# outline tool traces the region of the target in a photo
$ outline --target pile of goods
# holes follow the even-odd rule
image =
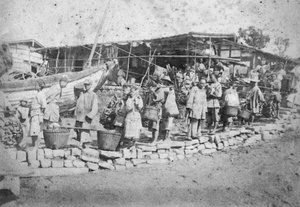
[[[21,125],[18,119],[14,117],[0,117],[0,139],[3,144],[7,147],[9,148],[14,147],[21,141],[23,136],[22,129]]]
[[[118,106],[121,101],[121,99],[116,96],[113,96],[113,97],[110,101],[106,108],[103,111],[100,116],[100,122],[106,130],[107,129],[113,129],[115,128],[114,123],[114,121],[116,117],[116,113],[118,109]]]

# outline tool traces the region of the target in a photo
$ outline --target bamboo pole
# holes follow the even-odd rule
[[[66,72],[66,65],[67,67],[66,60],[66,49],[65,51],[64,58],[65,56],[64,61],[64,72]]]
[[[98,43],[98,39],[104,23],[105,18],[107,14],[108,9],[111,1],[108,1],[108,3],[103,16],[97,32],[93,46],[93,47],[90,54],[87,65],[88,68],[91,64],[91,61],[93,57],[96,47],[97,43]]]
[[[141,85],[143,83],[144,79],[148,73],[148,79],[149,77],[149,72],[151,64],[149,64],[153,61],[154,57],[155,52],[156,54],[156,49],[155,49],[152,56],[151,55],[151,51],[150,49],[149,56],[149,62],[148,67],[145,74],[142,79],[141,81]]]
[[[132,50],[132,43],[130,43],[130,48],[128,56],[127,68],[126,77],[126,83],[128,80],[128,74],[130,63],[130,58]]]
[[[56,69],[55,73],[57,73],[58,63],[59,56],[60,52],[60,49],[58,49],[58,51],[56,60],[56,64],[55,71]]]

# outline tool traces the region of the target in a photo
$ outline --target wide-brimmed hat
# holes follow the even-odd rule
[[[174,84],[173,83],[170,78],[170,77],[166,75],[162,77],[161,80],[169,82],[170,84]]]
[[[84,82],[84,84],[88,85],[92,84],[92,80],[90,79],[86,79]]]

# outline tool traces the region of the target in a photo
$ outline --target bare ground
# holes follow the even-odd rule
[[[267,142],[262,142],[254,146],[241,147],[237,149],[224,152],[218,152],[208,156],[198,155],[188,159],[164,165],[154,165],[148,168],[134,168],[122,171],[102,171],[82,175],[65,177],[47,177],[23,179],[20,198],[15,204],[22,206],[215,206],[219,207],[234,206],[259,206],[274,207],[291,206],[295,207],[300,206],[300,137],[299,132],[289,132],[280,138]]]

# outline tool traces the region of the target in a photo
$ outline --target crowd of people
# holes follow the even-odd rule
[[[215,134],[221,124],[222,130],[226,131],[232,128],[234,120],[241,124],[245,124],[246,120],[251,125],[262,112],[262,107],[266,102],[266,91],[271,92],[276,117],[278,118],[281,99],[281,92],[282,80],[287,75],[281,65],[272,72],[267,61],[250,71],[248,78],[243,78],[242,85],[239,76],[232,65],[220,61],[216,61],[209,65],[202,63],[196,63],[192,66],[187,66],[185,70],[178,70],[175,76],[171,77],[167,71],[153,77],[143,90],[139,84],[122,82],[123,94],[116,110],[116,116],[113,121],[114,127],[117,132],[122,134],[122,139],[119,147],[130,147],[140,139],[143,120],[147,122],[148,130],[152,132],[152,143],[171,139],[171,132],[175,119],[179,114],[183,113],[187,139],[192,140],[202,136],[203,127],[207,128],[209,134]],[[60,122],[59,107],[56,102],[62,96],[62,89],[68,85],[68,78],[64,76],[45,93],[45,83],[37,80],[36,87],[37,92],[29,108],[26,98],[21,99],[20,105],[16,107],[17,116],[22,126],[24,137],[31,137],[33,146],[38,149],[46,125]],[[91,89],[91,80],[87,79],[83,84],[83,88],[78,97],[75,109],[75,126],[76,138],[83,146],[91,141],[90,127],[98,112],[98,97]],[[0,102],[1,109],[0,116],[3,116],[3,112],[12,108],[4,97]],[[181,93],[185,94],[184,106],[179,107],[178,96]],[[292,99],[294,100],[300,98],[300,94]],[[19,145],[25,145],[25,138]],[[298,95],[300,90],[294,87]],[[246,96],[241,95],[246,91]],[[2,91],[1,96],[5,97]],[[296,101],[296,105],[300,103]],[[183,108],[186,110],[178,110]]]

